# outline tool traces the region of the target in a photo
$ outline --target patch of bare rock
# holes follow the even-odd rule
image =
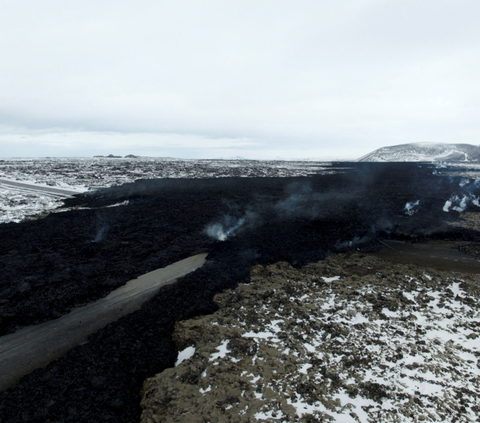
[[[213,314],[177,323],[174,339],[180,352],[177,365],[146,381],[142,391],[142,422],[243,422],[266,421],[297,422],[480,422],[480,304],[480,283],[477,275],[443,272],[412,265],[392,264],[371,256],[358,254],[343,254],[297,269],[283,262],[267,266],[255,266],[251,273],[251,282],[215,296],[219,310]]]

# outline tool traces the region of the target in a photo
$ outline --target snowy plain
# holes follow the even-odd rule
[[[87,191],[133,182],[140,179],[167,178],[208,178],[231,177],[277,177],[306,176],[314,174],[334,172],[329,163],[321,162],[290,161],[216,160],[181,160],[166,158],[137,157],[133,158],[114,158],[98,157],[92,158],[0,158],[0,179],[21,182],[33,186],[62,188],[81,193]],[[20,222],[26,218],[33,218],[52,211],[63,204],[60,198],[32,190],[15,189],[0,182],[0,223]]]

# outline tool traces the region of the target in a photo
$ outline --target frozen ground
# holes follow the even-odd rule
[[[9,178],[21,181],[32,181],[36,183],[45,183],[64,184],[64,186],[91,187],[92,189],[122,184],[144,178],[201,178],[234,176],[245,177],[257,177],[268,176],[272,177],[305,176],[327,171],[328,163],[295,161],[290,162],[280,161],[212,160],[178,160],[146,157],[148,158],[49,158],[27,159],[6,159],[0,160],[0,178]]]
[[[67,189],[80,192],[132,182],[139,179],[166,178],[185,178],[238,177],[274,177],[305,176],[313,174],[333,172],[328,163],[295,161],[290,162],[280,161],[208,160],[180,160],[156,158],[52,158],[8,159],[0,159],[0,179],[5,179],[28,183],[34,186],[48,186]],[[26,218],[33,218],[49,212],[62,205],[61,200],[43,193],[36,193],[0,185],[0,223],[19,222]]]
[[[177,345],[184,350],[176,368],[167,370],[146,382],[143,394],[143,422],[299,421],[304,422],[479,422],[480,372],[480,325],[479,284],[476,275],[451,274],[409,265],[393,265],[370,256],[347,255],[333,257],[297,270],[285,263],[253,268],[252,283],[216,297],[221,309],[214,315],[180,323],[176,332]]]
[[[27,193],[23,191],[4,187],[0,183],[0,223],[16,222],[20,222],[26,218],[41,215],[47,211],[52,210],[62,205],[61,200],[44,194],[32,192]]]

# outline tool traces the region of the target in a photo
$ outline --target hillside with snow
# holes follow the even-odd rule
[[[364,162],[418,162],[422,161],[433,162],[480,162],[480,146],[465,144],[448,144],[426,143],[411,143],[385,147],[376,150],[360,158],[359,161]]]

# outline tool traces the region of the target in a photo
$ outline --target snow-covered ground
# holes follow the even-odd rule
[[[132,182],[139,179],[166,178],[182,178],[239,177],[275,177],[303,176],[337,171],[328,167],[329,163],[296,161],[289,162],[281,161],[213,160],[181,160],[158,158],[98,158],[46,158],[16,159],[8,158],[0,159],[0,179],[11,180],[38,186],[61,188],[79,192]],[[62,206],[61,200],[43,193],[21,190],[0,184],[0,223],[19,222],[26,218],[40,216]]]
[[[49,183],[72,187],[89,187],[93,189],[115,185],[119,185],[139,179],[162,178],[201,178],[234,176],[245,177],[278,176],[276,177],[303,176],[329,171],[325,167],[329,164],[324,162],[282,161],[218,160],[180,160],[143,157],[141,158],[51,158],[21,159],[6,159],[0,160],[0,178],[7,178],[22,181],[31,181],[44,184]]]
[[[26,192],[22,190],[7,188],[0,184],[0,223],[16,222],[20,222],[29,217],[40,216],[47,211],[55,209],[63,204],[59,199],[45,194],[32,192]]]
[[[144,388],[143,421],[201,421],[220,422],[224,421],[381,422],[475,422],[480,414],[480,304],[480,287],[476,275],[456,275],[413,266],[390,264],[370,256],[332,256],[325,261],[297,270],[284,263],[253,269],[251,283],[216,297],[222,309],[213,315],[181,323],[177,328],[177,343],[190,347],[177,366],[147,381]]]

